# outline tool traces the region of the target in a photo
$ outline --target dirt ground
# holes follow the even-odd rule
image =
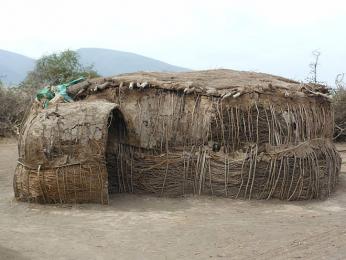
[[[18,202],[13,199],[12,177],[17,155],[17,147],[14,141],[0,142],[0,259],[209,259],[213,258],[236,259],[346,259],[346,165],[344,165],[337,192],[330,198],[324,201],[294,202],[284,202],[275,200],[265,201],[246,201],[220,198],[198,197],[171,199],[125,194],[113,196],[109,206],[93,205],[72,205],[64,206],[31,204]],[[346,149],[346,144],[338,147],[338,150]],[[344,159],[346,159],[346,152],[342,152]]]

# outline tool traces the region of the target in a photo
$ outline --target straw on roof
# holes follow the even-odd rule
[[[166,72],[143,72],[124,74],[111,78],[101,78],[78,84],[69,90],[72,95],[76,94],[77,90],[89,83],[89,90],[98,85],[108,83],[107,87],[114,86],[131,86],[131,88],[158,88],[170,90],[182,91],[186,94],[190,94],[197,93],[201,95],[214,96],[224,96],[230,93],[239,93],[241,94],[255,92],[272,94],[278,93],[287,97],[319,96],[327,98],[328,90],[325,86],[316,84],[306,84],[281,77],[262,73],[239,71],[224,69],[215,70],[197,71],[176,73]]]

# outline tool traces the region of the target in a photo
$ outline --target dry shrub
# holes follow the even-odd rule
[[[31,103],[31,95],[22,90],[18,88],[7,88],[1,85],[0,86],[0,137],[9,137],[18,134],[19,128],[23,119],[29,108]]]
[[[345,86],[339,85],[335,91],[334,92],[333,100],[335,111],[335,130],[334,137],[336,141],[346,141],[346,90]]]

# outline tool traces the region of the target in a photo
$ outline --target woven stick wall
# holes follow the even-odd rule
[[[142,113],[132,120],[145,123],[138,137],[145,149],[124,143],[116,144],[116,165],[122,165],[121,169],[114,173],[120,177],[119,192],[149,192],[162,195],[205,194],[249,198],[269,198],[273,197],[291,200],[321,198],[328,196],[335,187],[340,167],[340,158],[331,141],[333,118],[332,111],[328,103],[285,102],[273,103],[266,97],[255,99],[245,95],[238,99],[239,104],[227,99],[208,98],[196,96],[193,100],[185,96],[178,96],[174,93],[169,94],[162,92],[153,94],[158,103],[150,102],[151,108],[157,113],[151,112],[148,116]],[[165,110],[170,104],[172,108],[172,116],[167,116]],[[130,101],[120,106],[122,111],[127,111]],[[189,100],[194,103],[192,110],[186,109],[189,105]],[[145,105],[138,102],[138,108]],[[184,108],[176,108],[184,104]],[[148,90],[146,95],[150,95]]]

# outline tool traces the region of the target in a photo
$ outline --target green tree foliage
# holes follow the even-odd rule
[[[41,57],[37,62],[34,71],[29,72],[25,80],[17,87],[7,88],[0,82],[0,136],[12,135],[18,133],[21,123],[30,110],[31,104],[38,89],[48,85],[57,85],[83,76],[87,78],[97,77],[99,75],[90,67],[85,67],[80,64],[78,54],[70,50]]]
[[[50,55],[46,55],[37,60],[35,68],[33,71],[29,72],[26,78],[20,85],[23,88],[27,90],[36,90],[43,87],[47,85],[57,85],[72,80],[81,76],[83,76],[87,78],[91,78],[99,76],[96,71],[92,70],[92,66],[86,67],[80,64],[78,55],[75,51],[67,50],[59,53],[54,53]]]

